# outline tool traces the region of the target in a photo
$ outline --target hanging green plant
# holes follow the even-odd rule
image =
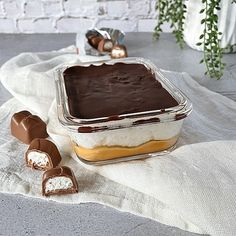
[[[197,46],[203,46],[203,57],[200,63],[204,63],[206,67],[206,71],[205,74],[209,76],[218,79],[222,77],[224,71],[225,63],[223,63],[223,54],[224,50],[232,51],[235,45],[229,45],[225,48],[220,48],[220,42],[222,33],[218,30],[218,17],[217,12],[221,10],[219,0],[201,0],[203,6],[199,13],[202,17],[201,23],[204,27],[203,31],[200,36]],[[173,34],[175,35],[176,41],[181,48],[183,48],[184,42],[184,25],[186,9],[185,0],[157,0],[156,9],[159,13],[158,17],[158,21],[157,25],[154,30],[154,38],[158,40],[162,31],[162,25],[166,22],[168,22],[173,30]],[[232,3],[236,3],[236,0],[232,0]]]
[[[159,13],[157,26],[155,27],[154,32],[154,38],[159,39],[160,35],[162,31],[162,25],[166,22],[170,23],[170,27],[173,29],[173,33],[175,36],[177,42],[181,48],[183,48],[184,42],[183,31],[184,33],[184,22],[186,9],[186,5],[183,2],[183,0],[175,0],[177,1],[171,0],[158,0],[156,4],[156,9]]]

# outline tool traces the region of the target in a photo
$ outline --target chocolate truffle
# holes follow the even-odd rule
[[[78,191],[78,185],[75,177],[73,172],[69,167],[63,166],[62,167],[58,167],[48,170],[43,174],[42,185],[42,193],[44,196],[55,195],[60,195],[64,194],[77,193]]]
[[[48,137],[48,135],[46,129],[46,123],[41,120],[39,116],[33,115],[28,111],[21,111],[19,112],[14,114],[11,119],[11,134],[24,143],[29,144],[35,138],[44,138]]]
[[[25,155],[26,165],[32,168],[33,169],[43,170],[47,170],[55,167],[59,164],[61,160],[61,156],[55,144],[49,140],[36,138],[31,143]]]
[[[119,58],[123,58],[128,57],[127,50],[125,46],[123,45],[116,45],[112,48],[111,53],[111,58],[115,59]]]
[[[113,44],[112,40],[108,39],[103,39],[99,42],[98,47],[98,51],[101,52],[111,52],[112,49],[114,44]]]

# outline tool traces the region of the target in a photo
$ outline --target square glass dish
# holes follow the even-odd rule
[[[192,109],[192,105],[188,98],[165,77],[156,66],[146,59],[140,58],[125,58],[119,59],[95,62],[90,62],[73,65],[65,65],[58,69],[55,74],[57,107],[59,123],[67,129],[70,136],[74,150],[79,160],[87,164],[93,164],[97,165],[137,159],[141,159],[158,155],[162,155],[172,150],[178,139],[184,119],[189,115]]]

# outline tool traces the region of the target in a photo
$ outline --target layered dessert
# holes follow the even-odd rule
[[[119,62],[114,64],[108,64],[81,66],[72,66],[63,71],[63,77],[67,100],[67,105],[70,115],[80,123],[75,131],[70,133],[74,145],[74,149],[77,155],[84,160],[93,162],[149,153],[163,151],[173,146],[177,141],[184,117],[176,117],[176,119],[168,119],[168,111],[172,108],[178,106],[179,102],[167,91],[151,69],[140,63],[123,63]]]

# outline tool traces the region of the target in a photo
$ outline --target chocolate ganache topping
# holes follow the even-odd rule
[[[83,119],[87,119],[112,116],[117,115],[169,108],[178,105],[177,101],[171,96],[167,90],[162,87],[161,83],[156,80],[154,74],[142,64],[133,64],[118,63],[111,65],[103,64],[99,66],[91,65],[87,67],[81,66],[74,66],[69,68],[64,71],[64,76],[66,91],[68,98],[69,109],[72,116]]]

